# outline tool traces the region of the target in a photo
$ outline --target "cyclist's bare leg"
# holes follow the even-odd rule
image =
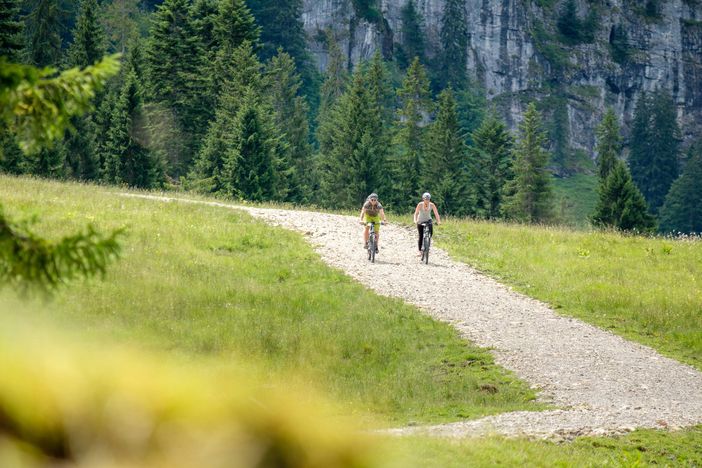
[[[364,230],[364,244],[367,245],[369,237],[369,227],[366,223]]]

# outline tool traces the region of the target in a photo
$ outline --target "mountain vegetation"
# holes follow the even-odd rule
[[[590,170],[578,162],[578,152],[569,146],[567,87],[552,82],[553,96],[544,102],[525,102],[524,124],[514,134],[489,104],[476,80],[467,74],[467,14],[463,1],[447,1],[441,13],[438,43],[428,43],[425,21],[416,1],[407,2],[400,13],[402,26],[394,53],[385,49],[366,62],[352,67],[333,31],[319,31],[328,56],[323,72],[316,69],[307,47],[300,0],[166,0],[155,2],[82,0],[70,9],[60,0],[32,0],[28,5],[9,0],[0,3],[0,50],[7,61],[63,70],[89,67],[111,52],[122,52],[123,71],[96,94],[89,112],[71,118],[67,130],[55,134],[56,143],[23,156],[17,134],[0,128],[3,157],[0,163],[2,172],[146,188],[180,188],[227,197],[298,204],[312,203],[332,208],[354,209],[374,190],[392,211],[409,211],[420,192],[431,191],[440,209],[452,215],[542,223],[563,221],[548,179],[575,175]],[[605,136],[598,135],[599,172],[604,188],[604,171],[628,169],[633,183],[620,181],[627,193],[642,192],[648,213],[656,218],[681,170],[681,134],[670,92],[658,91],[644,94],[636,107],[631,138],[623,140],[609,113],[603,119]],[[597,8],[579,10],[577,1],[550,2],[558,37],[543,29],[544,45],[590,43],[597,28]],[[354,2],[354,12],[380,25],[385,20],[375,2]],[[627,61],[626,30],[613,28],[612,53]],[[600,211],[589,215],[595,224],[629,230],[629,223],[615,223]],[[644,14],[654,18],[660,6],[649,1]],[[629,142],[626,160],[622,142]],[[696,205],[684,209],[698,214]]]
[[[325,266],[299,235],[269,226],[222,207],[169,203],[155,208],[153,201],[121,196],[126,189],[182,191],[232,200],[356,211],[371,191],[395,214],[407,214],[426,190],[446,220],[435,240],[453,256],[494,275],[521,292],[701,369],[700,290],[690,287],[700,275],[702,144],[682,140],[677,103],[666,89],[641,93],[629,133],[624,131],[613,110],[606,112],[597,130],[596,166],[579,165],[577,150],[571,147],[567,100],[579,92],[559,80],[574,71],[567,53],[597,43],[599,5],[568,0],[533,0],[553,17],[549,28],[534,20],[535,47],[548,67],[547,99],[527,92],[517,96],[518,111],[506,121],[497,101],[466,71],[472,61],[466,4],[461,0],[442,1],[438,28],[428,31],[419,1],[409,0],[399,12],[402,30],[360,64],[341,46],[348,38],[327,29],[317,33],[325,63],[313,63],[303,25],[303,0],[0,0],[0,466],[129,465],[145,460],[157,466],[212,466],[239,456],[243,466],[368,466],[700,464],[701,427],[676,432],[640,431],[617,439],[579,438],[571,444],[489,438],[452,444],[421,438],[390,442],[402,455],[387,451],[377,458],[364,435],[348,436],[309,416],[303,404],[318,388],[339,402],[341,413],[362,419],[365,428],[453,421],[505,412],[543,409],[532,388],[495,364],[492,354],[465,341],[451,328],[394,299],[377,296],[338,271]],[[580,217],[588,232],[552,227],[566,219],[554,188],[563,193],[569,177],[588,178],[568,194],[585,200],[581,187],[590,187],[591,199]],[[612,25],[608,47],[616,67],[636,62],[639,52],[626,22]],[[364,20],[388,36],[379,0],[352,0],[353,26]],[[666,12],[662,0],[637,1],[637,13],[652,25]],[[237,376],[228,373],[234,359],[257,363]],[[55,301],[31,302],[26,297],[51,295]]]

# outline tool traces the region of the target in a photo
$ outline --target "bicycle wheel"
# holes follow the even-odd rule
[[[374,263],[375,253],[375,236],[376,235],[372,234],[369,236],[368,247],[368,259],[373,263]]]
[[[430,236],[425,236],[423,240],[423,251],[422,260],[426,263],[424,264],[428,264],[428,260],[430,247],[431,240]]]

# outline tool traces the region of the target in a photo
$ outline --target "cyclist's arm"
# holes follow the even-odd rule
[[[418,216],[420,204],[417,204],[416,209],[415,207],[414,218],[414,224],[417,224],[418,220]]]
[[[380,214],[383,221],[383,222],[387,222],[386,216],[383,208],[380,209]]]
[[[440,217],[437,210],[436,205],[432,203],[432,208],[437,220],[437,224],[440,224],[441,222]]]
[[[364,221],[365,207],[362,207],[360,214],[360,221],[362,222]]]

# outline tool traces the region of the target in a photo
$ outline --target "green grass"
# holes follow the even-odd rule
[[[122,198],[95,187],[0,177],[0,201],[13,218],[37,215],[40,221],[35,230],[55,238],[93,222],[100,230],[128,226],[123,259],[111,266],[106,279],[72,282],[51,301],[20,302],[10,291],[0,291],[0,330],[19,321],[30,329],[48,326],[63,329],[69,338],[102,344],[109,355],[114,344],[128,344],[149,351],[140,365],[125,364],[129,370],[92,372],[88,375],[111,376],[129,388],[138,380],[121,375],[129,371],[142,376],[155,395],[177,385],[168,383],[171,378],[201,390],[193,393],[165,392],[168,399],[180,394],[195,428],[210,418],[192,408],[221,404],[197,395],[215,391],[207,378],[211,376],[228,396],[226,378],[217,372],[235,363],[254,361],[279,385],[280,378],[298,374],[296,386],[321,389],[367,424],[439,422],[521,408],[537,408],[525,386],[497,367],[485,351],[466,345],[449,326],[437,323],[397,301],[379,297],[323,264],[298,235],[266,226],[241,213],[222,208]],[[634,297],[642,303],[665,296],[671,312],[657,326],[697,337],[689,341],[688,362],[699,363],[699,313],[690,312],[688,319],[680,319],[679,303],[699,304],[700,244],[695,244],[484,223],[449,221],[437,230],[437,241],[461,258],[537,297],[545,291],[572,298],[584,311],[595,306],[587,302],[602,296],[603,303],[617,306],[600,310],[598,321],[637,336],[638,324],[626,311]],[[701,466],[702,426],[678,432],[642,431],[616,438],[579,438],[572,442],[558,443],[494,437],[453,441],[417,437],[381,440],[383,467],[521,466]],[[162,371],[152,365],[165,351],[172,360],[201,368],[207,376],[173,370],[160,382]],[[56,356],[42,356],[56,372],[83,379],[65,360],[61,346]],[[685,353],[683,342],[669,338],[670,354]],[[101,420],[99,404],[94,412],[81,412],[86,421]],[[497,385],[497,395],[478,391],[482,383]],[[577,307],[553,300],[568,314]],[[99,356],[84,356],[90,370]],[[145,396],[157,408],[162,398]],[[552,284],[566,273],[562,286]],[[353,448],[361,454],[368,447]],[[654,343],[660,338],[646,335]]]
[[[193,356],[211,356],[225,360],[257,361],[271,373],[300,374],[303,381],[322,389],[361,415],[373,414],[374,423],[396,425],[448,421],[520,409],[540,409],[531,390],[508,372],[494,365],[490,354],[463,341],[449,325],[439,323],[398,300],[379,297],[338,271],[325,266],[300,235],[264,224],[239,211],[224,208],[121,197],[98,188],[25,179],[0,178],[0,201],[13,219],[37,215],[40,222],[33,229],[54,239],[92,223],[102,231],[127,226],[123,259],[110,267],[106,278],[76,282],[61,290],[51,302],[41,306],[43,319],[93,337],[182,355],[186,359]],[[13,295],[7,290],[0,298],[0,310],[10,313]]]
[[[700,306],[702,302],[702,242],[683,241],[638,237],[602,232],[577,232],[565,229],[466,221],[449,221],[438,231],[437,240],[454,258],[465,262],[530,296],[547,302],[562,314],[576,317],[652,347],[667,355],[702,369],[702,317]]]
[[[598,199],[597,186],[598,188],[598,177],[594,175],[582,174],[578,174],[568,178],[554,178],[553,183],[556,212],[557,216],[562,223],[572,227],[584,228],[589,226],[589,218],[594,212]]]
[[[688,430],[670,433],[652,430],[639,430],[627,435],[607,438],[601,437],[582,437],[570,442],[531,441],[522,439],[486,438],[457,441],[421,438],[417,437],[388,441],[392,462],[388,465],[393,467],[416,466],[430,468],[514,466],[526,467],[614,467],[665,466],[678,466],[695,467],[702,466],[702,425]]]

